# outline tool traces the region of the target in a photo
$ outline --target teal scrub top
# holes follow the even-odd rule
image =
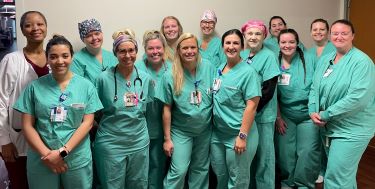
[[[336,137],[343,137],[360,139],[361,138],[370,138],[374,136],[375,128],[375,66],[372,60],[364,53],[357,48],[353,47],[350,51],[345,54],[336,64],[329,63],[335,59],[336,51],[328,54],[320,58],[313,79],[313,83],[309,98],[309,113],[315,112],[320,113],[321,118],[327,122],[326,126],[327,136]],[[328,69],[332,70],[331,74],[327,74]]]
[[[272,51],[273,51],[276,56],[278,57],[279,55],[280,50],[278,42],[277,37],[271,36],[269,38],[265,39],[263,43],[265,47],[266,47]],[[301,42],[297,45],[302,49],[300,50],[305,51],[306,49],[303,43]]]
[[[246,107],[247,100],[251,99],[258,96],[261,96],[261,88],[260,84],[259,77],[255,69],[247,64],[245,60],[243,60],[235,66],[228,72],[224,74],[221,74],[221,70],[226,66],[224,64],[217,73],[215,77],[221,79],[221,84],[219,89],[214,95],[214,99],[213,118],[214,128],[213,130],[219,138],[224,138],[228,139],[238,135],[242,122],[243,114]]]
[[[318,62],[319,58],[336,50],[335,46],[331,43],[333,42],[328,41],[321,54],[318,58],[317,53],[317,48],[316,46],[312,47],[306,51],[306,52],[311,54],[315,56],[316,56],[317,60],[316,63]],[[316,64],[315,65],[316,67]]]
[[[86,48],[82,48],[79,52],[75,53],[73,59],[73,63],[70,68],[73,72],[81,76],[86,78],[95,84],[96,77],[97,78],[100,74],[100,73],[107,69],[115,66],[118,62],[117,58],[114,56],[113,52],[112,52],[102,49],[102,63],[101,63],[92,55],[88,52]]]
[[[85,114],[91,114],[103,108],[93,84],[86,79],[78,75],[74,74],[64,92],[62,92],[58,84],[51,73],[34,81],[29,85],[27,87],[19,98],[14,106],[14,108],[23,113],[29,114],[35,117],[35,128],[44,143],[49,149],[54,150],[58,149],[65,145],[80,125]],[[70,153],[64,160],[67,164],[70,170],[81,168],[89,164],[92,160],[89,136],[87,135]],[[64,122],[52,122],[50,118],[51,116],[51,108],[58,106],[64,107],[67,111],[67,116]],[[40,169],[45,165],[40,161],[31,161],[29,166],[34,170]],[[29,147],[28,158],[36,159],[40,159],[40,154]],[[61,102],[60,97],[62,94],[66,94],[66,100]]]
[[[247,60],[250,54],[250,49],[246,49],[241,52],[241,57],[251,66],[256,70],[260,78],[261,86],[264,81],[271,79],[280,74],[280,72],[276,57],[270,49],[263,47],[251,60]],[[277,116],[277,108],[276,89],[273,98],[265,105],[261,111],[257,113],[255,120],[259,123],[263,123],[274,122]]]
[[[153,100],[154,91],[150,76],[142,70],[138,69],[139,78],[142,82],[136,80],[137,76],[136,69],[133,69],[130,81],[128,81],[123,77],[116,66],[107,70],[100,75],[96,81],[96,85],[99,97],[104,107],[102,111],[103,115],[101,119],[94,144],[95,149],[109,156],[115,156],[131,154],[144,148],[149,145],[149,137],[147,129],[146,116],[145,118],[147,104]],[[139,98],[138,106],[126,106],[125,97],[126,93],[137,93]],[[117,93],[117,101],[115,101],[115,80],[114,75],[115,69],[117,69],[116,73]]]
[[[163,108],[163,104],[160,100],[155,100],[147,104],[146,113],[146,118],[148,130],[149,135],[150,139],[156,139],[163,138],[162,114]],[[146,59],[138,60],[135,64],[139,70],[142,70],[150,75],[151,77],[154,90],[156,90],[164,74],[168,72],[172,69],[172,65],[170,61],[165,61],[165,62],[158,72],[155,72],[149,64]]]
[[[314,73],[314,68],[316,57],[309,53],[304,53],[305,65],[306,71],[306,75],[305,75],[303,66],[302,61],[297,51],[292,59],[290,67],[287,69],[280,67],[281,73],[278,83],[277,89],[279,106],[281,112],[285,115],[290,118],[295,118],[300,120],[304,120],[309,119],[308,104],[309,94],[312,82],[312,78]],[[289,74],[290,78],[289,84],[282,84],[280,78],[285,74]]]
[[[325,47],[324,47],[322,52],[320,56],[318,57],[317,54],[317,46],[314,46],[307,50],[308,53],[310,53],[318,58],[322,56],[332,52],[336,50],[335,46],[333,45],[331,41],[328,41]]]
[[[222,64],[226,62],[226,57],[222,48],[221,41],[221,40],[219,37],[215,36],[210,40],[206,49],[202,49],[201,47],[202,43],[202,40],[198,40],[198,44],[200,53],[202,57],[203,58],[207,59],[214,64],[217,69],[221,64]]]
[[[188,71],[184,70],[184,81],[181,93],[180,95],[175,95],[174,90],[173,77],[171,72],[164,74],[155,97],[164,103],[172,106],[171,111],[171,130],[181,133],[188,136],[198,136],[211,126],[212,114],[212,108],[213,104],[212,99],[212,94],[210,90],[213,80],[214,74],[216,70],[212,63],[204,59],[197,65],[195,78]],[[202,101],[200,105],[191,104],[190,101],[192,93],[197,90],[200,92],[202,97]],[[199,81],[196,89],[195,85],[196,81]]]

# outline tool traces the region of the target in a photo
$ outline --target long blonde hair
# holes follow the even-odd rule
[[[193,38],[196,42],[197,48],[198,46],[198,40],[196,36],[190,33],[185,33],[181,35],[177,41],[177,45],[176,50],[174,54],[174,61],[172,68],[172,74],[174,85],[174,94],[176,95],[180,95],[181,93],[184,82],[184,71],[181,58],[179,53],[180,49],[179,50],[181,42],[188,39]],[[197,66],[201,61],[201,57],[198,49],[197,54]]]

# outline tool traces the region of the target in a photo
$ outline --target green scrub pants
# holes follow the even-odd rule
[[[323,133],[321,132],[323,132],[323,128],[321,128],[320,131],[321,141],[323,141],[322,143],[322,147],[321,162],[321,167],[319,175],[323,177],[324,178],[327,166],[327,156],[325,152],[324,153],[325,149],[324,144],[325,137]]]
[[[217,177],[217,189],[244,189],[249,187],[250,179],[250,166],[253,159],[255,155],[257,149],[259,137],[258,136],[257,126],[254,124],[247,139],[247,145],[246,150],[243,154],[238,154],[234,151],[234,147],[236,136],[231,137],[229,142],[224,141],[219,139],[213,139],[211,143],[211,164],[214,172]],[[229,143],[232,145],[227,145]]]
[[[42,168],[40,172],[30,171],[27,172],[29,188],[32,189],[59,189],[61,185],[65,189],[92,189],[92,183],[93,179],[92,172],[92,163],[90,162],[89,164],[83,167],[73,170],[69,170],[62,174],[57,174],[53,173],[50,169],[46,167]]]
[[[211,131],[212,130],[208,129],[198,136],[195,137],[185,136],[181,131],[177,131],[172,129],[171,134],[171,138],[173,142],[174,148],[171,159],[171,164],[167,175],[164,179],[164,189],[182,189],[184,186],[185,177],[189,169],[188,183],[189,188],[204,189],[208,188],[208,181],[209,159],[209,148],[211,136]]]
[[[277,133],[275,139],[277,162],[281,173],[281,185],[286,187],[313,188],[315,187],[315,182],[319,174],[321,157],[321,142],[319,132],[319,128],[313,124],[313,122],[309,119],[289,119],[283,115],[282,116],[287,125],[287,132],[283,135]]]
[[[163,187],[163,180],[166,173],[166,155],[164,154],[163,147],[163,142],[164,142],[163,138],[159,138],[161,139],[150,139],[149,160],[149,182],[149,189],[162,189]]]
[[[326,153],[328,157],[328,161],[324,181],[324,188],[331,189],[357,189],[356,176],[359,162],[370,140],[371,139],[360,139],[338,138],[330,138],[330,142],[329,147],[325,147]]]
[[[257,123],[257,127],[259,135],[259,142],[255,157],[251,164],[250,173],[250,177],[251,179],[249,188],[254,189],[275,189],[275,158],[274,137],[274,133],[275,129],[274,122],[264,123]]]
[[[122,188],[141,189],[147,189],[148,185],[149,154],[149,148],[148,146],[136,152],[127,155],[107,156],[104,154],[100,154],[97,151],[95,155],[96,160],[95,161],[99,178],[101,184],[101,188],[106,189],[118,189]]]

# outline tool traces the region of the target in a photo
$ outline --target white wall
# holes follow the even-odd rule
[[[200,33],[199,27],[200,17],[203,11],[208,8],[214,10],[218,16],[217,31],[220,35],[226,31],[233,28],[240,28],[243,23],[249,19],[260,19],[268,23],[269,18],[274,15],[280,15],[286,20],[288,27],[296,29],[299,33],[301,39],[305,46],[310,47],[312,43],[309,34],[309,30],[311,21],[316,18],[324,18],[331,22],[344,17],[344,0],[235,0],[231,1],[217,0],[191,0],[187,1],[171,0],[162,0],[158,1],[146,0],[138,0],[134,1],[126,0],[37,0],[16,0],[17,23],[22,14],[29,10],[37,10],[41,12],[46,16],[48,23],[48,40],[54,32],[61,34],[68,38],[73,44],[76,51],[84,45],[79,39],[77,23],[88,18],[97,18],[101,23],[104,34],[104,48],[112,50],[112,40],[111,35],[115,30],[126,27],[132,28],[135,32],[140,44],[144,31],[150,29],[159,29],[162,20],[165,16],[172,15],[177,17],[181,22],[185,32],[190,32],[196,34]],[[20,31],[19,26],[17,26],[17,43],[20,50],[25,44],[25,40]]]

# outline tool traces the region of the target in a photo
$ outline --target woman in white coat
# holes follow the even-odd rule
[[[47,21],[43,14],[37,11],[28,11],[21,16],[20,25],[22,33],[26,38],[27,42],[26,46],[20,51],[14,52],[9,54],[4,57],[0,64],[0,138],[1,154],[4,160],[9,174],[11,189],[22,189],[27,188],[26,167],[26,158],[27,146],[21,128],[21,114],[11,108],[23,90],[31,81],[49,73],[49,69],[47,66],[45,53],[43,49],[43,42],[47,34]]]

